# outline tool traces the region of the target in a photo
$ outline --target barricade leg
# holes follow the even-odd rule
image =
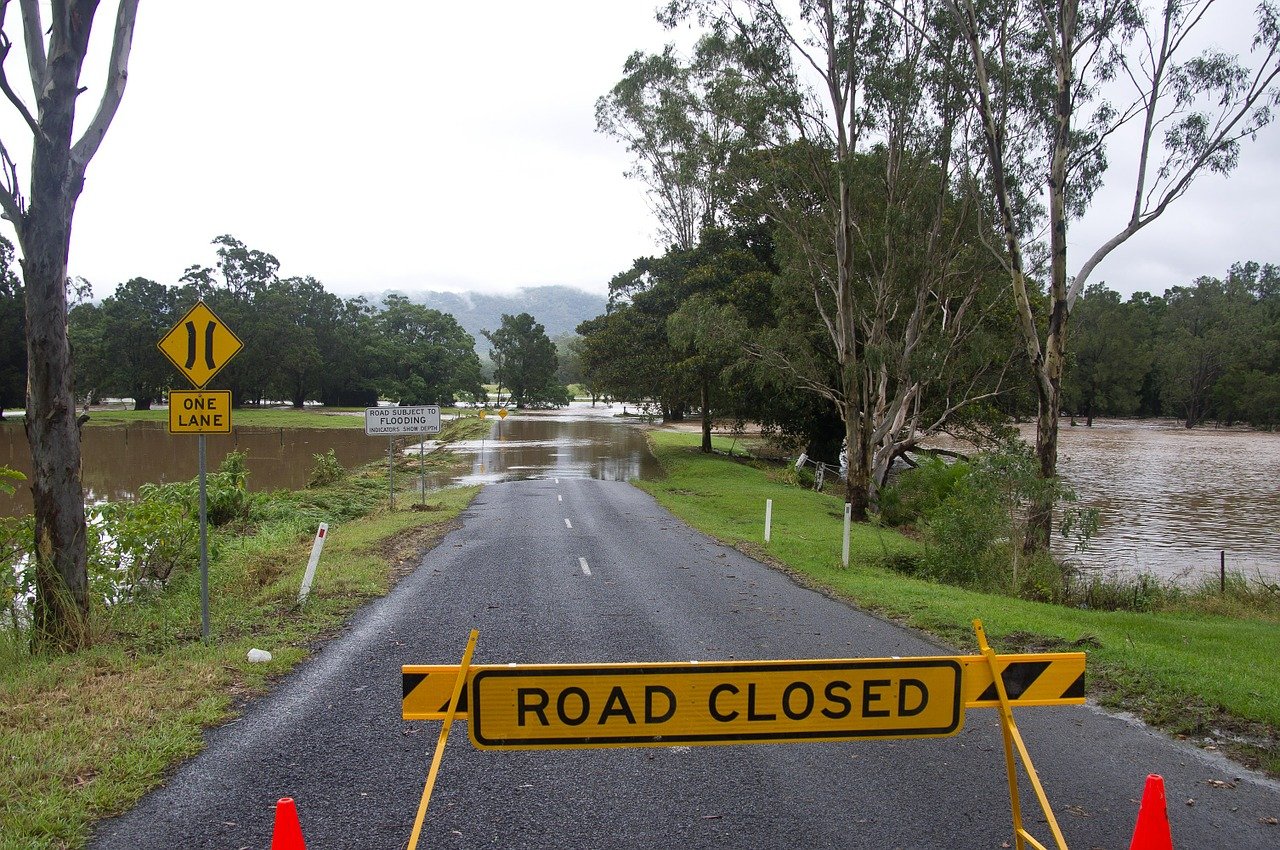
[[[446,714],[442,722],[442,726],[408,844],[408,850],[416,850],[422,826],[439,769],[452,724],[458,708],[461,693],[467,680],[467,676],[473,653],[478,637],[478,631],[473,629],[470,634],[466,648],[463,655]]]
[[[1037,850],[1048,849],[1028,833],[1022,824],[1016,774],[1015,749],[1021,760],[1059,850],[1068,850],[1065,841],[1034,767],[1031,758],[1014,720],[1012,709],[997,662],[995,651],[989,646],[981,621],[976,619],[973,623],[980,650],[990,665],[994,682],[1000,702],[999,714],[1004,745],[1016,846],[1017,850],[1024,850],[1028,843]]]

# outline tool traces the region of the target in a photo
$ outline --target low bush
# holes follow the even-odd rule
[[[904,472],[889,486],[882,491],[879,498],[879,509],[882,520],[889,525],[896,527],[917,526],[926,518],[936,512],[943,502],[969,473],[969,464],[963,461],[949,463],[938,457],[927,457],[915,468]]]
[[[312,488],[324,486],[337,482],[344,476],[345,470],[336,457],[335,450],[331,448],[326,454],[313,454],[315,464],[308,476],[307,487]]]

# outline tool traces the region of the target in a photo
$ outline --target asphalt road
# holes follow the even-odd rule
[[[464,515],[464,527],[447,537],[393,593],[358,613],[346,631],[231,724],[207,734],[208,748],[126,816],[101,824],[91,846],[98,848],[267,848],[277,798],[296,798],[308,849],[405,847],[440,724],[400,720],[400,664],[456,664],[471,628],[479,629],[476,664],[950,655],[955,651],[824,596],[685,527],[643,493],[623,483],[549,478],[490,485]],[[943,739],[596,750],[478,751],[468,743],[464,724],[455,725],[419,845],[426,848],[1000,848],[1013,846],[1002,750],[995,711],[970,710],[960,735]],[[1146,774],[1165,776],[1176,848],[1278,848],[1280,828],[1263,822],[1280,816],[1280,787],[1205,752],[1088,706],[1019,709],[1017,719],[1071,849],[1128,848]],[[1029,794],[1022,803],[1033,835],[1053,846]]]

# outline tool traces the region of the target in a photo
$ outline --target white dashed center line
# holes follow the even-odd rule
[[[580,567],[584,575],[588,576],[592,575],[589,565],[585,558],[579,558]]]
[[[569,519],[565,517],[564,521],[567,528],[572,529],[573,527]]]
[[[558,494],[557,496],[557,500],[558,502],[562,502],[562,495]]]

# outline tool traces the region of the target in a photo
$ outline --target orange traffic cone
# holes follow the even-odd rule
[[[1168,818],[1165,792],[1163,778],[1157,774],[1151,774],[1147,778],[1135,828],[1129,850],[1173,850],[1171,834]]]
[[[304,840],[294,800],[288,797],[280,799],[277,803],[271,850],[305,850]]]

